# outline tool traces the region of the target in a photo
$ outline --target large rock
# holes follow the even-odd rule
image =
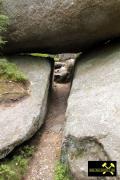
[[[18,52],[24,52],[37,51],[53,53],[79,51],[96,43],[97,42],[111,38],[120,36],[120,0],[73,0],[3,0],[2,7],[3,14],[9,15],[10,21],[8,31],[6,37],[7,42],[8,40],[7,46],[5,52],[13,53]]]
[[[95,179],[91,177],[88,179],[88,161],[113,160],[118,162],[118,174],[120,177],[120,44],[115,46],[107,46],[101,49],[96,50],[86,55],[81,56],[81,61],[78,61],[76,65],[75,75],[73,83],[72,88],[68,102],[68,106],[66,114],[66,118],[65,137],[62,150],[62,161],[68,164],[71,172],[75,179],[80,180]],[[109,179],[117,179],[117,177]]]
[[[47,108],[47,103],[49,87],[50,84],[51,66],[50,62],[46,59],[42,59],[33,57],[17,56],[19,57],[11,57],[9,60],[17,64],[20,69],[26,74],[31,83],[30,90],[30,96],[19,102],[14,103],[8,106],[6,106],[0,105],[0,159],[4,157],[9,153],[18,145],[32,137],[36,131],[40,128],[43,123]]]

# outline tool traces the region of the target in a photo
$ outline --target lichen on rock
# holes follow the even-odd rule
[[[62,147],[61,160],[61,162],[69,168],[71,175],[72,176],[77,180],[81,179],[86,180],[88,179],[87,176],[88,161],[96,160],[97,161],[109,161],[110,159],[109,155],[107,153],[102,145],[97,139],[93,137],[77,138],[73,136],[69,135],[65,140]]]

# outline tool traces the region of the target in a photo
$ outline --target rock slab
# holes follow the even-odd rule
[[[17,102],[8,106],[6,106],[0,105],[0,159],[4,157],[9,153],[18,145],[22,143],[32,137],[36,131],[40,128],[43,123],[47,108],[47,102],[50,83],[51,73],[52,68],[51,64],[48,59],[42,58],[38,58],[26,56],[18,56],[14,57],[8,58],[9,61],[15,63],[25,74],[29,80],[31,84],[30,89],[30,96],[19,102]]]
[[[63,162],[68,162],[70,170],[75,179],[80,180],[95,179],[97,178],[88,178],[88,161],[97,161],[101,160],[105,161],[110,160],[117,161],[117,168],[119,177],[111,177],[110,179],[120,179],[120,45],[115,45],[113,46],[109,45],[100,49],[96,49],[96,50],[80,57],[81,61],[79,60],[76,65],[75,75],[74,78],[70,95],[68,102],[68,106],[66,114],[65,138],[63,143],[62,154],[61,158]],[[102,178],[104,179],[108,179],[110,178]]]
[[[6,53],[25,52],[43,52],[54,53],[73,52],[78,51],[78,52],[95,44],[98,42],[111,39],[111,38],[120,37],[120,0],[57,0],[4,0],[1,6],[2,14],[6,14],[9,18],[9,25],[8,30],[5,36],[8,43],[5,50]]]

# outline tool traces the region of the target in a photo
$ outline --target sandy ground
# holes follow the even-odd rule
[[[67,105],[67,101],[69,94],[70,87],[70,83],[64,84],[55,84],[54,82],[50,99],[50,103],[48,109],[48,111],[43,128],[37,133],[31,141],[32,144],[37,148],[29,165],[28,171],[24,179],[25,180],[54,180],[54,170],[57,160],[59,160],[62,140],[62,135],[64,127],[65,115],[65,113]]]

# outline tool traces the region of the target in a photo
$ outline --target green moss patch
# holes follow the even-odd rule
[[[38,53],[32,53],[31,55],[33,56],[45,58],[50,58],[54,60],[55,61],[59,61],[60,60],[57,55],[46,54]]]
[[[27,81],[27,79],[23,72],[20,71],[17,66],[13,63],[11,63],[4,59],[1,59],[0,62],[0,81],[1,79],[4,80],[9,80],[19,82],[23,82]]]
[[[16,101],[28,95],[29,95],[29,83],[26,77],[23,72],[20,71],[15,64],[9,62],[3,59],[1,60],[0,61],[0,103],[4,103],[14,101]]]

